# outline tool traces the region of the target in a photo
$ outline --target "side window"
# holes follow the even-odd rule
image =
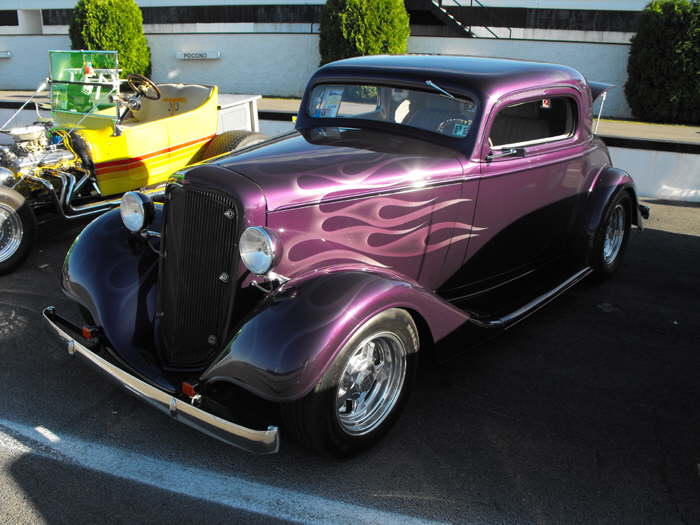
[[[497,114],[492,126],[489,139],[492,147],[525,146],[542,142],[548,142],[569,137],[574,133],[576,124],[576,105],[573,99],[562,96],[536,100],[507,106]]]

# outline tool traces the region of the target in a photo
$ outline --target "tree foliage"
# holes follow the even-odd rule
[[[407,52],[407,40],[410,32],[408,15],[403,0],[328,0],[322,13],[320,31],[320,43],[321,65],[340,59],[358,56],[380,54],[401,54]]]
[[[687,0],[654,0],[647,5],[641,15],[639,29],[632,41],[628,65],[628,80],[625,86],[625,93],[633,114],[636,118],[651,121],[696,124],[700,123],[700,3]]]
[[[124,75],[131,73],[150,75],[151,67],[151,61],[150,50],[143,30],[141,10],[134,0],[79,0],[75,6],[69,32],[73,49],[98,50],[116,50],[119,54],[119,66]]]

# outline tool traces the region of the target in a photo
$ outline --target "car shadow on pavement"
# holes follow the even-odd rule
[[[192,491],[193,496],[188,496],[84,468],[62,461],[33,454],[25,454],[11,462],[6,469],[10,474],[14,483],[14,487],[0,481],[3,497],[3,521],[18,523],[42,522],[50,524],[111,523],[242,523],[261,524],[286,522],[197,498],[195,486]],[[28,498],[31,513],[26,510]]]

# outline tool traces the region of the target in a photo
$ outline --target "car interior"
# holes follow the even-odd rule
[[[213,88],[201,85],[165,84],[157,84],[162,96],[157,101],[142,97],[140,109],[129,110],[129,114],[121,121],[125,125],[134,125],[157,120],[194,110],[206,102],[212,94]]]
[[[550,99],[541,99],[508,106],[500,111],[493,122],[490,134],[490,141],[493,147],[501,147],[519,145],[525,145],[541,141],[567,137],[574,131],[574,103],[569,97],[555,97]]]

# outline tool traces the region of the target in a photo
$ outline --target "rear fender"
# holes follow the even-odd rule
[[[343,270],[288,282],[266,299],[242,325],[219,357],[201,376],[201,381],[207,383],[221,381],[231,382],[267,400],[278,402],[299,399],[311,391],[347,340],[368,320],[381,311],[396,307],[413,311],[424,318],[434,341],[440,340],[465,322],[468,316],[418,284],[405,281],[395,276],[356,270]]]
[[[620,194],[624,192],[629,193],[632,203],[632,224],[643,230],[643,221],[640,213],[635,185],[633,179],[625,171],[612,167],[608,167],[601,170],[594,180],[589,189],[584,213],[580,218],[579,226],[576,230],[582,233],[583,237],[579,245],[582,252],[582,256],[586,261],[594,245],[596,234],[604,219],[608,204]]]
[[[639,204],[635,184],[631,176],[624,171],[613,167],[607,167],[601,171],[594,181],[589,191],[589,197],[591,205],[589,209],[591,212],[589,227],[595,232],[603,220],[607,205],[611,200],[617,197],[621,193],[625,191],[629,193],[632,200],[633,207],[632,214],[632,224],[643,229],[643,223],[639,208]]]

